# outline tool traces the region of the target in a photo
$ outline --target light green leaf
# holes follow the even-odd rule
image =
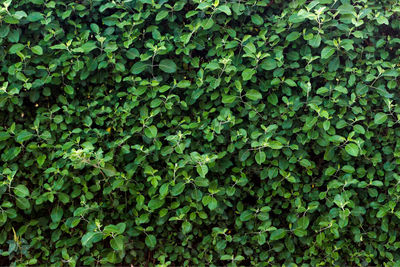
[[[250,89],[252,90],[247,91],[246,96],[249,99],[255,101],[262,99],[262,94],[258,91],[254,89]]]
[[[271,241],[279,240],[285,237],[286,235],[286,230],[282,229],[279,229],[275,230],[271,233],[270,238]]]
[[[242,212],[240,216],[240,220],[243,222],[248,221],[252,218],[254,213],[253,212],[249,210],[246,210]]]
[[[163,71],[167,73],[172,73],[176,72],[177,68],[176,64],[172,60],[168,59],[162,59],[159,64],[159,68]]]
[[[17,197],[23,197],[21,198],[29,196],[30,193],[29,192],[28,188],[24,185],[20,184],[15,187],[13,191],[14,191],[15,195],[19,196]]]
[[[157,127],[153,125],[150,126],[146,128],[145,128],[144,132],[147,137],[152,139],[155,138],[156,138],[158,131]]]
[[[244,81],[250,80],[252,77],[256,72],[256,70],[247,68],[248,69],[245,69],[242,73],[242,77]]]
[[[43,54],[43,50],[41,46],[37,45],[35,46],[34,46],[31,48],[32,52],[38,55],[42,55]]]
[[[120,235],[117,236],[112,239],[111,238],[110,245],[114,250],[121,251],[124,249],[124,237]]]
[[[328,46],[323,49],[322,49],[321,53],[321,57],[322,59],[326,59],[332,56],[335,52],[335,48],[333,47]]]
[[[149,65],[142,62],[138,62],[136,63],[132,66],[132,67],[130,71],[131,71],[131,73],[136,75],[139,74],[145,70]]]
[[[359,150],[358,146],[356,144],[352,143],[345,145],[345,151],[350,155],[355,157],[358,156]]]
[[[374,123],[378,125],[383,124],[387,119],[387,114],[380,112],[376,114],[375,113],[374,119]]]
[[[265,162],[266,158],[266,156],[265,152],[261,151],[259,151],[258,153],[257,151],[255,158],[256,162],[260,165]]]
[[[157,241],[155,236],[150,234],[151,235],[147,235],[145,239],[145,244],[150,248],[154,248],[156,245]]]

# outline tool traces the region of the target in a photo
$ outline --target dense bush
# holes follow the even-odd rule
[[[0,21],[0,154],[0,264],[5,265],[101,265],[112,264],[142,266],[251,266],[333,266],[400,265],[399,223],[400,175],[400,97],[397,79],[399,75],[400,22],[398,1],[358,0],[292,0],[231,1],[215,0],[127,0],[99,1],[1,0]]]

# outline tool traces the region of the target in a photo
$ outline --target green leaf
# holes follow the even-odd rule
[[[181,182],[177,184],[173,187],[172,187],[171,191],[171,195],[173,196],[177,196],[181,194],[184,191],[185,187],[185,183]]]
[[[37,45],[35,46],[34,46],[31,48],[32,52],[38,55],[43,55],[43,50],[41,46]]]
[[[213,197],[212,197],[210,202],[208,204],[208,208],[211,210],[213,210],[217,208],[218,204],[217,200]]]
[[[81,241],[82,245],[85,247],[91,247],[93,242],[94,243],[97,242],[101,240],[103,236],[102,233],[98,232],[89,232],[82,236]]]
[[[28,21],[31,22],[35,22],[40,20],[44,18],[43,15],[39,12],[33,12],[29,14],[27,18]]]
[[[276,94],[274,93],[270,94],[267,98],[268,102],[272,104],[273,105],[277,105],[278,103],[278,98]]]
[[[243,211],[240,216],[240,220],[243,222],[248,221],[253,217],[253,212],[249,210],[245,210],[247,211]]]
[[[25,210],[30,209],[31,205],[28,199],[24,198],[16,198],[16,204],[18,208]]]
[[[387,114],[381,112],[377,112],[379,113],[375,114],[374,119],[374,123],[378,125],[383,124],[387,119]]]
[[[263,18],[259,15],[257,14],[255,14],[251,16],[251,20],[255,25],[259,26],[263,24],[264,22]]]
[[[313,38],[308,41],[308,42],[310,45],[311,46],[314,48],[316,48],[320,46],[322,38],[321,39],[321,35],[317,34],[318,35],[314,35]]]
[[[292,32],[286,36],[286,40],[290,42],[297,40],[301,35],[302,34],[296,31],[294,32]]]
[[[152,139],[155,138],[156,138],[158,131],[157,127],[153,125],[150,126],[146,128],[145,128],[144,132],[147,137]]]
[[[156,245],[157,241],[155,236],[150,234],[151,235],[147,235],[145,239],[145,244],[150,248],[154,248]]]
[[[197,171],[200,176],[204,178],[208,172],[208,168],[207,165],[203,164],[202,165],[198,165],[196,168]]]
[[[285,83],[291,87],[296,87],[297,85],[294,81],[290,79],[287,79],[286,78]]]
[[[162,59],[159,64],[159,68],[163,71],[167,73],[172,73],[176,72],[177,68],[176,64],[171,60],[169,59]]]
[[[242,77],[244,81],[250,80],[252,77],[256,72],[256,70],[254,69],[250,69],[249,68],[245,69],[242,73]]]
[[[359,150],[358,146],[356,144],[352,143],[345,145],[345,151],[350,155],[355,157],[358,156]]]
[[[148,207],[153,210],[154,210],[158,209],[164,205],[165,201],[164,199],[151,199],[148,204]]]
[[[58,207],[53,208],[51,213],[51,217],[52,221],[56,223],[60,222],[61,219],[63,215],[63,209],[61,207],[57,206]]]
[[[262,99],[262,94],[258,91],[254,89],[252,89],[248,91],[247,90],[246,97],[249,99],[253,101],[256,101]]]
[[[138,62],[136,63],[132,66],[132,67],[130,71],[131,71],[131,73],[136,75],[139,74],[145,70],[149,65],[142,62]]]
[[[272,141],[268,143],[268,146],[273,149],[276,150],[278,150],[282,148],[284,146],[278,141]]]
[[[12,45],[9,50],[8,53],[11,54],[16,54],[16,53],[21,51],[26,47],[22,44],[19,43]]]
[[[10,136],[11,135],[7,132],[0,132],[0,141],[4,141],[8,139]]]
[[[260,65],[262,69],[267,70],[272,70],[276,68],[277,66],[277,62],[273,58],[269,58],[265,60],[260,64],[262,65]]]
[[[117,236],[110,240],[110,245],[114,250],[121,251],[124,249],[124,237],[120,235]]]
[[[260,165],[265,162],[266,158],[266,156],[265,152],[261,151],[260,151],[256,153],[255,159],[257,163],[258,164]]]
[[[105,225],[103,232],[106,234],[121,234],[125,231],[126,227],[126,223],[121,222],[123,223],[119,223],[116,225],[111,224],[106,226]]]
[[[273,241],[279,240],[285,237],[286,235],[286,230],[282,229],[277,229],[272,232],[270,236],[270,240]]]
[[[163,19],[168,16],[169,12],[166,10],[162,10],[158,13],[157,13],[156,17],[156,21],[159,21]]]
[[[222,103],[227,104],[233,103],[236,100],[237,96],[233,95],[222,95]]]
[[[326,59],[332,56],[335,52],[335,48],[333,47],[328,46],[323,49],[322,49],[321,53],[321,57],[322,59]]]
[[[225,13],[226,15],[230,16],[232,14],[230,9],[228,5],[222,5],[218,7],[218,10]]]
[[[30,193],[29,192],[28,188],[24,185],[17,185],[13,190],[16,196],[23,198],[29,196]]]
[[[300,228],[304,229],[304,230],[308,228],[309,222],[309,218],[306,216],[305,216],[301,217],[301,218],[297,220],[297,227]]]
[[[185,234],[189,233],[192,229],[192,224],[189,222],[186,221],[182,223],[182,230],[183,234]]]

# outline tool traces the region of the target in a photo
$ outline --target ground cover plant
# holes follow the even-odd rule
[[[0,9],[0,265],[25,266],[108,266],[400,266],[400,211],[398,202],[400,197],[400,97],[398,83],[400,60],[400,2],[392,0],[291,0],[211,0],[102,0],[63,1],[59,0],[1,0]]]

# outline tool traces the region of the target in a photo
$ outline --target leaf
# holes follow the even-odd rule
[[[35,22],[40,20],[44,18],[43,15],[39,12],[33,12],[29,14],[27,18],[28,21],[31,22]]]
[[[21,185],[21,184],[15,187],[13,191],[14,191],[15,195],[22,198],[29,196],[29,194],[30,194],[28,189],[25,185]]]
[[[256,70],[252,69],[247,69],[249,68],[245,69],[242,73],[242,77],[244,81],[250,80],[252,77],[256,72]]]
[[[196,168],[197,172],[200,176],[204,178],[208,172],[208,168],[207,165],[203,164],[202,165],[198,165]]]
[[[297,220],[297,227],[300,228],[304,229],[304,230],[308,228],[309,222],[309,218],[306,216],[305,216],[301,217],[301,218]]]
[[[151,199],[148,204],[148,207],[153,210],[154,210],[158,209],[164,205],[165,200],[163,199]]]
[[[272,141],[268,143],[268,145],[271,149],[278,150],[282,148],[284,146],[278,141]]]
[[[260,65],[262,69],[267,70],[272,70],[276,68],[277,66],[277,62],[273,58],[269,58],[265,60],[260,64],[262,65]]]
[[[248,91],[247,90],[246,97],[249,99],[253,101],[256,101],[262,99],[262,94],[258,91],[254,89],[252,89]]]
[[[227,104],[233,103],[236,100],[237,96],[233,95],[222,95],[222,103]]]
[[[97,242],[101,240],[103,235],[99,232],[89,232],[82,236],[81,241],[82,245],[85,247],[91,247],[93,242],[94,243]]]
[[[19,44],[15,44],[11,46],[8,52],[10,54],[16,54],[16,53],[21,51],[26,47],[22,44],[18,43]]]
[[[52,221],[56,223],[60,222],[61,219],[63,215],[63,209],[61,207],[57,206],[58,207],[53,208],[51,213],[51,217]]]
[[[302,34],[296,31],[294,32],[292,32],[286,36],[286,40],[290,42],[297,40],[301,35]]]
[[[318,35],[314,35],[314,37],[307,42],[311,45],[309,46],[312,46],[314,48],[316,48],[320,46],[322,38],[321,39],[321,35],[317,34]]]
[[[185,187],[185,183],[181,182],[177,184],[173,187],[172,187],[171,191],[171,195],[173,196],[177,196],[181,194],[184,191]]]
[[[270,236],[270,240],[273,241],[279,240],[285,237],[286,235],[286,230],[282,229],[277,229],[272,232]]]
[[[267,98],[268,102],[272,104],[273,105],[277,105],[278,103],[278,98],[276,94],[274,93],[270,94]]]
[[[167,73],[172,73],[176,72],[177,68],[176,64],[171,60],[169,59],[162,59],[159,64],[159,68],[163,71]]]
[[[285,83],[291,87],[296,87],[297,85],[294,81],[290,79],[287,79],[286,78]]]
[[[261,151],[260,151],[256,153],[255,159],[257,163],[258,164],[260,165],[265,162],[266,158],[266,156],[265,152]]]
[[[43,55],[43,50],[41,46],[37,45],[35,46],[34,46],[31,48],[32,52],[38,55]]]
[[[106,164],[104,168],[102,168],[102,170],[106,176],[111,177],[115,176],[117,173],[116,168],[109,164]]]
[[[358,146],[356,144],[352,143],[345,145],[345,151],[350,155],[355,157],[358,156],[359,150]]]
[[[257,14],[255,14],[251,16],[251,20],[255,25],[259,26],[263,24],[264,22],[263,18],[259,15]]]
[[[218,7],[218,10],[225,13],[226,15],[230,16],[232,14],[230,9],[228,5],[222,5]]]
[[[28,199],[24,198],[16,198],[16,204],[18,208],[25,210],[30,209],[31,205]]]
[[[374,123],[378,125],[383,124],[387,119],[387,114],[381,112],[377,112],[379,113],[375,114],[374,119]]]
[[[139,74],[145,70],[149,65],[142,62],[139,62],[135,63],[132,67],[130,71],[131,73],[136,75]]]
[[[114,250],[121,251],[124,249],[124,237],[120,235],[117,236],[112,239],[111,238],[110,245]]]
[[[121,234],[125,231],[126,227],[126,223],[125,223],[121,222],[123,223],[119,223],[116,225],[111,224],[106,226],[105,225],[103,232],[106,234],[110,234],[114,233],[115,234]]]
[[[20,132],[19,132],[16,138],[15,139],[18,143],[22,143],[26,141],[27,141],[32,138],[33,134],[32,133],[25,130],[24,130]]]
[[[168,16],[169,12],[166,10],[162,10],[158,13],[157,13],[156,17],[156,21],[159,21],[163,19]]]
[[[10,136],[11,135],[7,132],[0,132],[0,141],[4,141],[8,139]]]
[[[145,244],[150,248],[154,248],[156,245],[157,241],[155,236],[150,234],[151,235],[147,235],[145,239]]]
[[[208,208],[211,210],[213,210],[217,208],[218,204],[217,200],[216,200],[213,196],[208,204]]]
[[[335,52],[335,48],[333,47],[328,46],[323,49],[322,49],[321,53],[321,57],[322,59],[326,59],[332,56]]]
[[[158,131],[157,127],[153,125],[150,126],[146,128],[145,128],[144,132],[147,137],[151,139],[156,138]]]
[[[243,222],[248,221],[253,217],[253,212],[249,210],[245,210],[247,211],[243,211],[240,216],[240,220]]]
[[[189,222],[186,221],[182,223],[182,230],[183,234],[185,234],[189,233],[192,229],[192,224]]]

